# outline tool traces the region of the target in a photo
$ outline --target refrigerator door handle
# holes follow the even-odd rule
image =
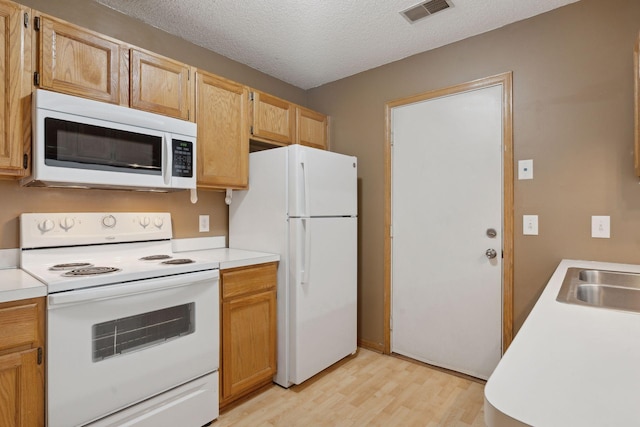
[[[302,174],[304,193],[304,199],[303,203],[304,209],[304,215],[309,216],[309,189],[308,165],[303,151],[300,154],[300,162]]]
[[[301,280],[301,285],[305,285],[309,283],[310,270],[311,244],[310,220],[302,218],[302,225],[304,230],[303,261]]]

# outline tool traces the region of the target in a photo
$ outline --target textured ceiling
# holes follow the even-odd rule
[[[308,89],[509,24],[579,0],[452,0],[454,6],[410,25],[399,13],[419,2],[414,0],[132,0],[95,0],[100,3],[239,62],[301,88]]]

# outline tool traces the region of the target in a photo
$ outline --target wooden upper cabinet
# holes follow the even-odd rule
[[[191,93],[193,87],[190,80],[191,68],[187,65],[153,53],[137,49],[131,49],[130,60],[131,107],[178,118],[185,120],[194,120],[190,117],[191,105]]]
[[[317,112],[298,106],[296,109],[296,143],[299,144],[321,149],[327,149],[327,116]]]
[[[29,165],[28,156],[30,152],[30,122],[31,112],[30,105],[32,62],[31,40],[28,32],[23,23],[25,14],[29,17],[30,10],[19,5],[8,1],[0,1],[0,30],[2,43],[0,43],[0,56],[3,66],[0,67],[0,76],[2,88],[0,92],[0,100],[2,107],[2,118],[0,122],[0,175],[7,175],[19,177],[27,175],[29,171],[24,167]]]
[[[128,105],[128,78],[126,71],[126,64],[122,63],[122,51],[126,49],[119,41],[46,15],[41,15],[39,35],[39,87],[50,90],[117,104]]]
[[[196,74],[196,106],[195,117],[198,128],[198,151],[197,156],[198,186],[203,188],[230,189],[242,189],[248,186],[249,135],[248,114],[248,89],[243,85],[221,78],[209,73],[198,70]]]
[[[280,145],[287,145],[294,143],[295,125],[295,105],[289,102],[271,95],[257,91],[253,91],[252,113],[252,138],[269,142],[273,142]]]

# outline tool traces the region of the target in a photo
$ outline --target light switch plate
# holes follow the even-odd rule
[[[523,215],[523,235],[538,235],[538,215]]]
[[[610,216],[592,216],[592,229],[591,236],[594,238],[610,238]]]
[[[533,179],[533,162],[532,158],[527,160],[522,160],[518,161],[518,180],[529,180]]]
[[[209,215],[199,215],[199,232],[209,232]]]

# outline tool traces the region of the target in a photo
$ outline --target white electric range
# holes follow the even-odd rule
[[[219,314],[218,263],[201,257],[173,253],[171,249],[171,218],[169,213],[35,213],[21,215],[21,268],[47,285],[47,423],[49,427],[92,426],[174,426],[200,427],[218,417]]]

